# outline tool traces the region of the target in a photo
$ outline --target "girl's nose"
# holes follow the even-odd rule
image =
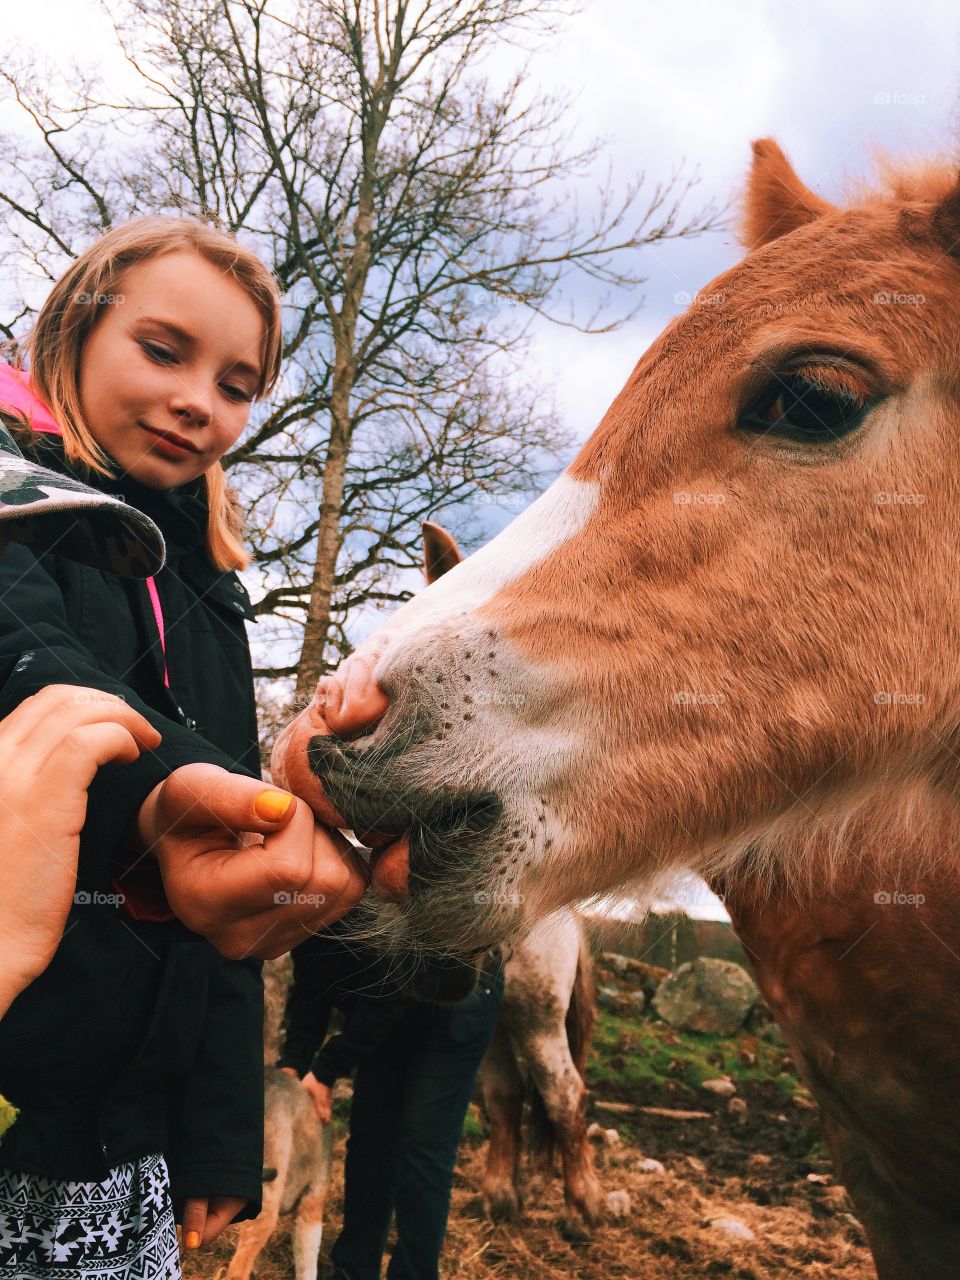
[[[171,408],[176,416],[194,425],[205,425],[210,421],[212,414],[212,397],[203,388],[184,386],[174,393],[171,402]]]

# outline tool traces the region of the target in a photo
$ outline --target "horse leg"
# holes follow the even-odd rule
[[[479,1076],[485,1108],[491,1129],[482,1188],[484,1212],[493,1219],[514,1220],[520,1211],[518,1184],[521,1121],[523,1102],[523,1084],[509,1037],[502,1024],[498,1022],[490,1045],[479,1069]]]
[[[561,1027],[553,1034],[536,1036],[524,1044],[524,1053],[532,1078],[554,1130],[562,1159],[567,1223],[574,1226],[576,1213],[589,1225],[597,1223],[603,1215],[605,1205],[603,1192],[593,1164],[593,1155],[586,1136],[585,1107],[586,1087],[571,1058],[565,1030]]]
[[[323,1233],[323,1221],[330,1180],[332,1145],[332,1132],[329,1125],[325,1125],[322,1130],[313,1175],[296,1208],[293,1234],[294,1280],[317,1280],[319,1256]]]

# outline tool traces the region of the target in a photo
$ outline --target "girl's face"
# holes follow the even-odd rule
[[[169,489],[199,477],[235,443],[247,423],[252,398],[259,384],[267,329],[258,309],[241,285],[192,250],[176,250],[137,264],[124,273],[116,300],[106,305],[81,351],[79,389],[82,412],[98,445],[128,474],[151,489]]]

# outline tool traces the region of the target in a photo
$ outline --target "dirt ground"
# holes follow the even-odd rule
[[[809,1127],[817,1122],[807,1107],[785,1101],[775,1089],[759,1085],[744,1097],[749,1107],[747,1124],[739,1124],[719,1098],[702,1104],[710,1119],[679,1120],[591,1105],[592,1118],[619,1131],[619,1145],[598,1148],[598,1164],[607,1190],[626,1189],[633,1205],[625,1221],[601,1225],[586,1238],[573,1238],[561,1228],[563,1201],[559,1177],[528,1179],[524,1217],[513,1224],[493,1224],[482,1219],[479,1194],[485,1150],[483,1142],[464,1142],[454,1184],[452,1209],[441,1274],[445,1280],[549,1280],[569,1276],[584,1280],[702,1280],[707,1277],[753,1280],[800,1275],[815,1280],[874,1280],[875,1275],[859,1224],[851,1215],[843,1190],[833,1184],[826,1162],[810,1152]],[[289,1233],[282,1222],[255,1272],[260,1280],[293,1280]],[[191,1257],[184,1266],[187,1280],[222,1278],[233,1249],[234,1229],[207,1253]],[[343,1121],[335,1148],[335,1178],[328,1207],[320,1276],[330,1275],[327,1251],[338,1230],[342,1190]],[[734,1239],[712,1220],[731,1217],[754,1233],[751,1240]],[[665,1173],[645,1173],[637,1167],[646,1156],[663,1162]]]

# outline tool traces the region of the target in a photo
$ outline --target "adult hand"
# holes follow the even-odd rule
[[[156,855],[171,910],[191,929],[203,935],[228,958],[272,958],[281,955],[310,934],[340,918],[357,903],[368,885],[365,868],[347,841],[337,833],[317,825],[308,806],[287,793],[210,764],[191,764],[174,771],[153,791],[141,807],[138,826],[141,840]]]
[[[183,1203],[181,1226],[184,1249],[190,1250],[209,1245],[234,1219],[247,1203],[247,1199],[228,1196],[214,1196],[207,1198],[186,1198]]]
[[[332,1117],[332,1090],[330,1086],[318,1080],[312,1072],[308,1072],[303,1078],[301,1082],[311,1097],[317,1114],[322,1124],[329,1124]]]
[[[0,1016],[20,990],[46,969],[58,946],[75,893],[80,832],[86,817],[87,791],[99,767],[108,763],[128,763],[160,743],[160,733],[121,699],[99,690],[73,686],[51,685],[28,698],[0,723],[0,953],[4,957],[0,979]]]

